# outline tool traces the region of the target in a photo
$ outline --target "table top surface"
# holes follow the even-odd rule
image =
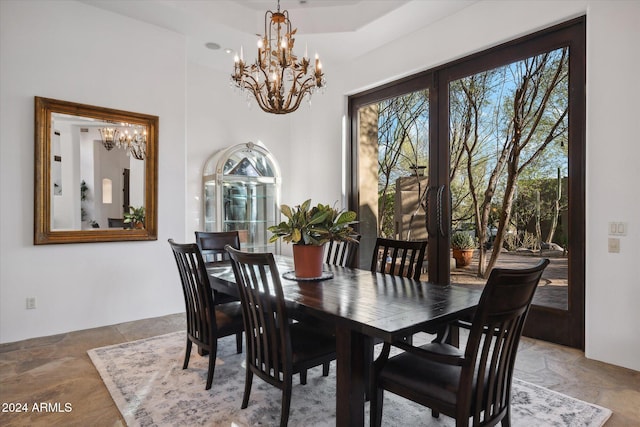
[[[428,325],[459,317],[472,311],[479,302],[481,291],[460,285],[442,285],[363,270],[341,267],[325,264],[322,270],[333,274],[332,278],[319,281],[296,281],[283,278],[283,274],[293,270],[293,261],[290,257],[275,256],[280,275],[285,299],[294,309],[326,320],[330,320],[367,335],[390,341],[418,332]],[[232,268],[229,262],[208,263],[207,269],[211,278],[211,286],[217,290],[238,295]]]

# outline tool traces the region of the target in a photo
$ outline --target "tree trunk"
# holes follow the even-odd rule
[[[541,218],[541,208],[540,191],[536,189],[535,194],[536,198],[535,211],[535,234],[537,247],[532,249],[542,251],[541,242],[541,226],[540,222]]]
[[[554,201],[552,221],[548,235],[546,239],[546,243],[552,243],[553,239],[557,226],[560,213],[560,202],[562,194],[561,176],[561,172],[559,166],[557,172],[556,196]]]

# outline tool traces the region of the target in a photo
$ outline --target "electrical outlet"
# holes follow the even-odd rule
[[[35,309],[36,307],[36,298],[34,297],[27,297],[26,300],[26,309]]]

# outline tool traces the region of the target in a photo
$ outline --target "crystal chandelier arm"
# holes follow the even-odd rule
[[[265,83],[261,84],[252,74],[245,73],[242,79],[236,79],[236,84],[242,89],[248,90],[252,93],[261,109],[266,112],[270,112],[268,98],[271,91],[271,86],[268,77],[268,71],[261,67],[254,68],[255,66],[251,68],[254,72],[258,70],[265,76]],[[266,87],[266,91],[261,90]]]
[[[299,86],[299,90],[297,90],[298,95],[296,97],[294,101],[293,108],[290,108],[291,101],[293,98],[293,92],[295,91],[290,91],[286,105],[289,110],[293,111],[297,110],[301,102],[304,97],[305,92],[307,92],[311,95],[314,84],[314,78],[308,77],[301,83],[298,82]],[[293,83],[296,84],[296,82]]]

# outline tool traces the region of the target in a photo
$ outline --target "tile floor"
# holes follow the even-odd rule
[[[185,329],[184,314],[178,314],[155,318],[0,345],[0,420],[1,426],[124,426],[124,421],[86,353],[88,349],[129,341]],[[610,409],[614,412],[606,427],[625,427],[640,426],[640,372],[586,359],[581,351],[523,337],[516,365],[516,377]],[[5,412],[11,403],[28,403],[29,413]],[[40,413],[33,410],[33,403],[47,403]]]

